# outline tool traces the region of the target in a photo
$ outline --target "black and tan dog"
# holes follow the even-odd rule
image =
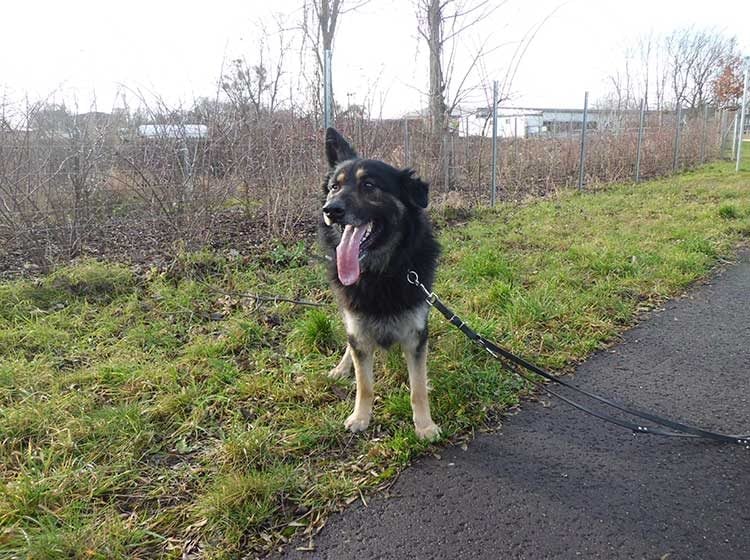
[[[411,402],[416,434],[420,439],[436,439],[441,432],[431,417],[428,397],[426,361],[427,351],[427,320],[429,308],[421,291],[407,282],[407,271],[414,270],[429,291],[433,282],[439,249],[424,210],[428,203],[428,185],[417,177],[411,169],[399,170],[381,161],[360,158],[336,130],[329,128],[326,132],[325,148],[330,169],[323,186],[326,197],[320,224],[321,243],[330,256],[329,277],[341,309],[348,338],[348,345],[342,360],[329,374],[335,377],[347,376],[354,365],[356,380],[356,400],[353,412],[344,424],[352,432],[365,430],[370,422],[373,400],[373,354],[377,347],[387,348],[396,342],[401,345],[406,359],[411,390]]]

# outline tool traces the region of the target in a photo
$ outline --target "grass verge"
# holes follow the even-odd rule
[[[0,550],[6,557],[51,558],[205,557],[220,558],[260,555],[283,544],[298,531],[313,533],[328,512],[391,480],[412,458],[431,448],[414,437],[404,362],[397,350],[383,354],[377,364],[375,419],[368,432],[353,437],[341,428],[354,400],[351,382],[329,380],[325,374],[337,361],[345,339],[320,266],[307,260],[308,247],[280,247],[261,261],[232,260],[205,253],[184,256],[175,267],[136,279],[126,267],[88,261],[39,280],[0,284]],[[444,249],[436,292],[479,331],[546,367],[560,371],[612,341],[643,311],[684,289],[750,235],[750,180],[747,173],[736,175],[729,164],[715,164],[681,176],[645,184],[617,186],[595,194],[564,193],[551,199],[481,211],[464,223],[448,225],[443,214],[436,216]],[[430,367],[434,416],[448,438],[458,442],[516,404],[527,388],[435,315],[431,317]],[[277,293],[324,304],[316,309],[286,303],[259,305],[236,292]]]

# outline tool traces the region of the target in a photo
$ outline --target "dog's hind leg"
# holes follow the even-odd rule
[[[371,418],[373,399],[373,368],[374,346],[370,345],[366,347],[359,343],[355,346],[349,346],[351,356],[354,366],[356,382],[356,393],[354,411],[346,420],[344,424],[346,428],[353,432],[364,431],[368,426]]]
[[[414,347],[404,345],[404,353],[408,368],[411,396],[411,403],[416,434],[419,439],[432,441],[440,438],[440,430],[431,417],[428,393],[426,360],[427,356],[427,343],[425,334]]]
[[[328,376],[335,379],[345,378],[350,376],[353,364],[351,348],[348,343],[344,354],[338,365],[329,371]]]

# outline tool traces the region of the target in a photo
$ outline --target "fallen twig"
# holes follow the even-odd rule
[[[210,290],[229,296],[233,297],[253,299],[257,301],[273,302],[275,304],[282,303],[282,302],[305,306],[318,307],[323,307],[327,305],[326,303],[313,302],[304,300],[298,300],[277,295],[266,295],[238,292],[225,291],[208,285],[207,286]]]

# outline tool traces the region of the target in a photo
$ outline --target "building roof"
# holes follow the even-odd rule
[[[583,113],[583,107],[577,108],[532,107],[520,107],[500,106],[498,109],[498,114],[505,114],[506,111],[512,111],[527,115],[540,115],[544,113],[573,114]],[[610,114],[614,113],[619,114],[638,114],[640,109],[624,109],[618,110],[611,108],[598,109],[594,108],[587,108],[587,114]],[[479,107],[476,112],[485,112],[485,114],[491,113],[491,107]]]

